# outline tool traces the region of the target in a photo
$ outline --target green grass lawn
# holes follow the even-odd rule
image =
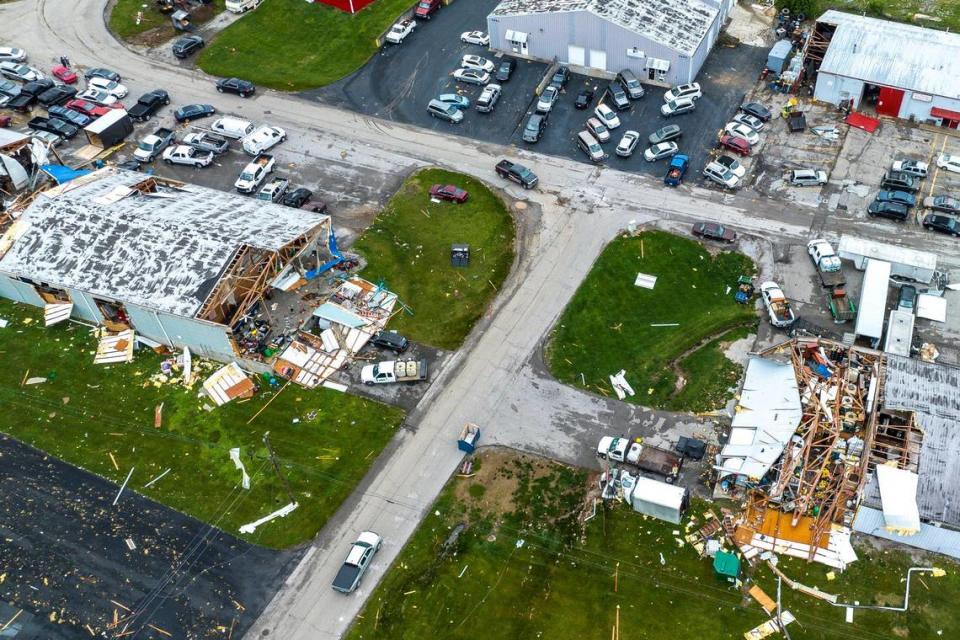
[[[679,362],[686,383],[681,391],[671,398],[667,405],[670,409],[697,411],[709,411],[722,407],[729,396],[729,389],[736,386],[743,373],[743,367],[726,357],[723,349],[730,343],[749,336],[755,329],[751,326],[733,329],[694,352]]]
[[[151,38],[151,43],[158,43],[173,37],[177,33],[171,23],[169,14],[160,13],[154,0],[117,0],[109,18],[109,28],[122,39],[136,42],[138,37],[154,28],[163,27]],[[225,0],[214,0],[211,7],[205,7],[194,12],[193,24],[197,26],[211,19],[217,14],[225,10]],[[138,25],[137,18],[139,13],[141,18]]]
[[[377,589],[347,635],[348,639],[420,640],[424,638],[510,640],[521,638],[574,640],[610,638],[619,607],[620,637],[648,640],[735,639],[767,619],[759,605],[714,575],[710,559],[700,559],[690,545],[675,542],[686,535],[686,524],[676,525],[644,517],[621,504],[599,511],[581,530],[576,522],[586,486],[586,472],[524,458],[486,452],[476,478],[452,480]],[[915,580],[908,613],[856,612],[853,625],[844,623],[844,611],[785,588],[782,605],[798,617],[790,629],[793,640],[829,639],[886,640],[893,638],[960,638],[960,617],[955,604],[960,596],[960,565],[934,558],[917,558],[916,563],[933,562],[949,571],[945,578],[923,577],[928,589]],[[827,581],[825,566],[785,561],[787,575],[841,596],[841,601],[858,600],[862,603],[893,602],[904,593],[901,578],[911,559],[904,553],[860,550],[860,560],[833,581]],[[775,599],[777,586],[766,570],[758,574],[760,587]],[[696,500],[687,515],[696,515],[701,523],[704,510],[717,507]],[[461,521],[469,525],[452,544],[444,544]]]
[[[426,169],[410,177],[353,247],[369,261],[361,275],[374,282],[383,281],[412,311],[395,316],[389,325],[415,341],[446,349],[457,348],[483,313],[509,273],[514,257],[514,230],[512,218],[501,199],[479,181],[457,173],[436,169]],[[463,204],[430,202],[429,189],[435,183],[454,184],[469,191],[469,200]],[[450,249],[453,243],[470,244],[471,258],[469,267],[451,267]]]
[[[224,30],[206,49],[198,60],[198,66],[210,74],[221,76],[239,76],[260,85],[280,90],[295,91],[324,86],[350,74],[361,67],[377,51],[376,40],[406,10],[412,6],[412,0],[377,0],[353,15],[325,5],[308,3],[303,0],[266,0],[261,6]]]
[[[188,390],[178,384],[154,385],[149,379],[158,372],[162,358],[147,349],[138,353],[132,363],[110,366],[92,365],[95,342],[88,328],[71,322],[44,329],[42,310],[0,299],[0,317],[11,322],[0,330],[0,404],[3,408],[2,431],[63,460],[121,484],[130,468],[135,467],[128,488],[239,536],[238,527],[263,516],[290,502],[269,460],[261,438],[266,430],[300,507],[290,515],[262,526],[247,539],[265,546],[283,548],[310,540],[356,485],[404,419],[401,410],[326,389],[306,390],[290,384],[251,424],[247,421],[275,395],[266,389],[248,401],[236,401],[208,412],[203,407],[214,403],[197,397],[201,383]],[[252,482],[250,491],[236,490],[241,476],[229,458],[229,449],[238,446]],[[163,402],[161,429],[154,429],[154,408]],[[171,472],[148,489],[142,486],[169,467]],[[24,378],[47,377],[45,384],[21,385]]]
[[[738,276],[754,272],[754,264],[742,254],[725,251],[714,257],[698,242],[661,231],[645,231],[635,236],[619,236],[605,249],[561,316],[548,348],[547,359],[552,373],[561,381],[612,395],[608,376],[625,368],[626,378],[637,393],[627,400],[647,406],[678,409],[702,409],[704,404],[690,392],[674,396],[676,386],[675,361],[702,340],[725,330],[754,323],[757,316],[752,306],[736,304],[727,287],[735,287]],[[686,360],[698,378],[729,378],[730,368],[723,358],[705,356]],[[638,272],[658,276],[653,290],[633,285]]]

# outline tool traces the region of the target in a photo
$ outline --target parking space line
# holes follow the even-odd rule
[[[930,188],[927,196],[932,196],[939,174],[940,168],[935,163],[938,156],[944,152],[948,137],[943,134],[943,140],[939,154],[937,154],[931,158],[931,162],[934,166],[935,170],[930,183]],[[935,146],[935,137],[934,141],[931,147]]]

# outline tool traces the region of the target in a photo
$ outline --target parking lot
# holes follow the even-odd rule
[[[493,114],[477,113],[472,104],[461,123],[453,124],[431,117],[425,107],[432,98],[444,93],[460,93],[475,102],[483,87],[456,82],[452,76],[464,54],[482,55],[497,63],[500,59],[481,46],[462,43],[459,36],[465,31],[486,29],[486,16],[496,5],[498,0],[475,0],[453,3],[441,9],[430,21],[420,21],[415,31],[400,45],[387,45],[357,73],[327,87],[305,93],[307,97],[369,115],[500,144],[508,144],[587,162],[586,156],[576,146],[576,134],[581,132],[609,81],[574,74],[550,114],[545,136],[536,144],[523,143],[521,136],[526,117],[535,111],[537,97],[535,91],[549,69],[545,63],[520,60],[509,81],[502,83],[503,93]],[[647,96],[631,103],[631,109],[617,112],[622,123],[603,146],[609,157],[604,162],[619,169],[663,175],[667,161],[648,163],[642,157],[648,135],[665,124],[676,123],[683,128],[680,150],[691,157],[691,174],[700,171],[716,141],[718,132],[735,112],[744,95],[752,88],[766,59],[766,48],[742,44],[730,47],[717,45],[697,78],[704,91],[695,112],[671,120],[659,114],[665,88],[646,85]],[[624,131],[631,129],[641,133],[641,143],[631,158],[616,157],[614,150]],[[590,111],[574,109],[576,94],[584,87],[597,87]]]

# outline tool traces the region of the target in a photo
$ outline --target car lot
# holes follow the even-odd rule
[[[541,140],[533,145],[522,141],[522,130],[527,118],[536,109],[536,89],[548,70],[547,64],[520,60],[509,81],[502,83],[503,93],[493,114],[481,114],[473,107],[483,87],[456,83],[451,75],[465,54],[483,55],[496,63],[499,59],[482,46],[461,43],[460,33],[485,28],[486,16],[498,2],[494,0],[477,0],[444,6],[430,21],[419,23],[415,31],[400,45],[387,45],[355,74],[325,88],[304,93],[307,97],[364,114],[501,144],[508,144],[587,162],[586,156],[577,147],[576,138],[610,82],[574,73],[551,111],[546,132]],[[684,129],[679,151],[692,157],[688,179],[697,179],[717,138],[717,133],[734,114],[744,95],[752,88],[766,58],[765,48],[742,45],[716,48],[697,79],[704,92],[694,113],[666,119],[659,113],[666,88],[645,85],[647,96],[631,102],[631,109],[618,112],[622,124],[602,146],[609,157],[603,162],[616,168],[662,175],[666,170],[667,160],[649,163],[641,157],[649,134],[667,123],[677,123]],[[427,103],[439,94],[457,92],[472,100],[462,122],[453,124],[431,117],[426,110]],[[618,157],[614,150],[625,130],[636,129],[641,135],[641,143],[631,158]],[[590,110],[576,110],[573,103],[580,88],[597,87]]]

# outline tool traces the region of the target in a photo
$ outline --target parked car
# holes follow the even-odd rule
[[[729,243],[736,241],[737,237],[736,232],[729,228],[717,223],[705,222],[698,222],[693,225],[692,230],[693,235],[701,238],[721,241]]]
[[[113,81],[107,80],[103,78],[91,78],[87,83],[87,89],[94,87],[114,96],[119,100],[124,98],[128,93],[128,89],[123,85]]]
[[[441,0],[420,0],[417,4],[414,10],[414,15],[416,18],[430,20],[433,13],[440,9]]]
[[[120,74],[111,70],[104,68],[92,68],[84,71],[84,77],[88,80],[95,78],[102,78],[118,83],[122,81]]]
[[[736,188],[740,182],[740,178],[727,168],[716,162],[711,162],[704,168],[703,173],[704,177],[713,182],[725,188],[732,189]]]
[[[215,86],[218,92],[223,93],[232,93],[238,95],[243,98],[247,98],[255,93],[256,89],[254,84],[248,81],[233,77],[234,78],[224,78],[217,81]]]
[[[734,136],[742,138],[746,140],[753,146],[759,143],[760,139],[756,131],[744,124],[734,122],[730,122],[724,127],[724,132]]]
[[[455,93],[446,93],[438,96],[437,98],[440,102],[449,103],[461,109],[468,109],[471,103],[469,98]]]
[[[381,547],[382,539],[378,534],[370,531],[363,531],[352,545],[344,563],[333,580],[332,586],[334,590],[344,593],[352,593],[357,587],[362,577],[372,561],[375,554]],[[419,4],[425,4],[429,0],[425,0]]]
[[[39,131],[48,132],[69,140],[76,136],[79,131],[78,127],[57,118],[34,117],[27,124],[28,128]]]
[[[597,118],[589,118],[586,123],[587,130],[601,143],[606,142],[610,140],[610,133],[606,126]]]
[[[483,46],[488,46],[490,43],[490,39],[489,35],[482,31],[469,31],[461,34],[461,42]]]
[[[15,62],[0,62],[0,74],[9,78],[22,82],[29,82],[41,79],[45,76],[38,70],[21,63]]]
[[[678,85],[665,92],[664,97],[664,102],[670,102],[679,98],[687,98],[696,100],[702,97],[702,91],[699,83],[694,82],[692,83]]]
[[[524,166],[506,159],[498,162],[495,166],[495,172],[501,177],[520,184],[523,188],[528,189],[535,187],[539,181],[538,176],[531,170]]]
[[[954,155],[942,153],[938,157],[936,163],[938,168],[944,169],[951,172],[960,173],[960,155]]]
[[[932,196],[924,199],[923,203],[924,207],[937,211],[948,213],[960,213],[960,199],[949,196]]]
[[[134,121],[143,122],[147,121],[162,107],[170,104],[170,99],[168,93],[164,90],[160,89],[156,89],[141,96],[136,103],[129,109],[128,114]]]
[[[575,108],[580,110],[588,108],[592,103],[595,93],[592,88],[582,88],[577,95],[574,104]]]
[[[97,118],[110,112],[110,108],[88,101],[80,99],[75,99],[70,101],[65,105],[67,108],[88,116],[92,118]]]
[[[653,145],[644,151],[644,159],[649,162],[657,161],[662,159],[671,157],[679,152],[677,144],[671,141],[672,142],[664,142]]]
[[[671,124],[660,128],[653,133],[648,138],[648,142],[653,145],[678,139],[682,136],[682,131],[680,125]]]
[[[661,114],[665,117],[671,117],[684,114],[689,113],[695,110],[695,102],[689,98],[678,98],[661,106]]]
[[[90,87],[77,96],[80,99],[96,103],[105,106],[116,108],[114,105],[122,105],[116,96],[95,87]]]
[[[754,116],[744,112],[738,112],[733,118],[733,122],[739,123],[747,126],[753,130],[759,132],[764,128],[765,122]]]
[[[468,192],[454,185],[447,185],[435,184],[430,187],[429,193],[431,198],[459,203],[465,203],[469,196]]]
[[[49,116],[58,118],[80,128],[84,128],[94,121],[94,118],[83,114],[79,112],[60,105],[50,106],[47,110]]]
[[[585,130],[578,133],[577,138],[577,145],[588,157],[593,162],[598,163],[604,160],[607,156],[600,145],[599,141],[588,131]]]
[[[49,89],[38,95],[38,101],[42,106],[47,107],[64,104],[74,98],[78,91],[73,87],[66,85],[58,85]]]
[[[312,199],[313,193],[311,190],[303,187],[300,187],[288,192],[283,196],[281,203],[286,206],[299,209]]]
[[[289,179],[281,177],[275,177],[268,183],[261,188],[256,197],[257,200],[276,203],[281,201],[288,189],[289,185]]]
[[[393,25],[388,33],[384,36],[384,40],[392,44],[399,45],[416,29],[417,22],[411,18],[409,19],[401,19]]]
[[[673,187],[678,187],[683,181],[689,167],[689,158],[687,155],[678,153],[672,157],[664,177],[664,184]]]
[[[52,68],[51,73],[57,79],[66,84],[74,84],[78,82],[78,77],[76,73],[68,67],[61,65],[57,65]]]
[[[719,146],[729,150],[741,156],[748,156],[751,150],[751,146],[749,142],[742,138],[728,134],[723,134],[719,140]]]
[[[439,101],[435,99],[429,102],[427,108],[428,113],[432,116],[452,123],[458,123],[462,121],[464,117],[463,113],[460,108],[452,104]]]
[[[536,143],[541,138],[545,130],[548,120],[548,113],[534,113],[529,116],[523,130],[522,136],[523,142]]]
[[[607,93],[617,110],[625,110],[630,108],[631,104],[626,92],[620,84],[616,82],[611,82],[608,86],[606,94]]]
[[[897,160],[892,163],[892,170],[896,172],[902,172],[922,179],[927,177],[929,167],[928,163],[915,160]]]
[[[178,122],[186,122],[208,117],[213,115],[217,112],[212,105],[206,104],[188,104],[177,109],[174,113],[175,120]]]
[[[908,284],[903,284],[900,288],[897,304],[898,309],[906,310],[912,312],[915,308],[917,296],[917,288]]]
[[[116,164],[116,167],[122,169],[129,171],[141,171],[141,164],[136,160],[126,160]]]
[[[881,185],[884,189],[906,191],[911,193],[915,193],[919,191],[919,183],[918,179],[905,173],[893,172],[886,172],[881,180]]]
[[[640,133],[634,130],[626,130],[623,135],[615,150],[617,155],[623,157],[630,157],[634,152],[640,140]]]
[[[615,80],[623,89],[627,94],[629,99],[640,99],[646,94],[642,84],[633,72],[628,69],[622,69],[617,75]]]
[[[214,161],[214,154],[208,151],[206,152],[200,151],[193,147],[186,145],[168,146],[161,155],[164,162],[170,165],[176,164],[200,168],[209,166]]]
[[[745,176],[746,170],[744,166],[737,160],[731,156],[727,155],[719,155],[712,161],[722,166],[731,172],[739,178],[743,178]]]
[[[175,41],[172,46],[172,52],[175,57],[179,59],[184,59],[201,50],[206,45],[203,39],[200,35],[191,34],[180,38]]]
[[[11,109],[18,111],[28,111],[37,101],[38,97],[53,87],[54,84],[52,80],[44,78],[39,80],[28,82],[20,87],[18,95],[8,101],[6,106]]]
[[[798,169],[789,171],[788,178],[790,184],[797,186],[821,186],[826,184],[828,178],[826,172],[822,170],[806,169]]]
[[[468,84],[485,85],[489,82],[490,78],[489,73],[474,69],[460,68],[453,71],[453,77],[459,82],[463,82]]]
[[[550,84],[561,89],[564,88],[569,80],[570,74],[569,69],[565,66],[560,66],[553,75]]]
[[[0,78],[0,107],[5,103],[1,100],[4,98],[9,99],[17,96],[20,92],[20,85],[12,80]]]
[[[0,61],[7,62],[25,62],[27,58],[27,52],[21,48],[6,46],[2,46],[0,49]]]
[[[594,110],[594,113],[597,118],[601,120],[608,129],[615,129],[619,127],[621,123],[617,115],[609,106],[604,103],[600,103]]]
[[[493,111],[501,95],[501,86],[497,84],[487,84],[484,88],[476,103],[476,108],[478,112],[485,113],[489,113]]]
[[[470,69],[487,73],[494,72],[495,66],[493,62],[481,56],[470,54],[465,54],[461,60],[461,68],[466,69]]]
[[[516,60],[512,58],[505,58],[507,57],[501,59],[497,68],[495,75],[495,79],[499,82],[505,82],[509,80],[516,67]]]
[[[906,220],[909,214],[909,209],[905,204],[897,202],[893,202],[873,201],[867,208],[867,213],[872,217],[882,217],[901,221]]]
[[[263,153],[286,140],[286,133],[282,128],[264,125],[262,125],[243,137],[241,145],[243,149],[248,155],[255,156]]]
[[[536,111],[542,113],[546,113],[550,112],[559,96],[559,90],[557,87],[550,85],[545,88],[538,99],[536,107]]]
[[[960,235],[960,224],[956,218],[943,214],[933,213],[926,216],[923,221],[923,227],[929,230],[937,231],[951,235],[955,237]]]
[[[409,342],[407,338],[394,331],[388,331],[384,330],[379,332],[371,341],[371,344],[376,347],[393,351],[399,354],[405,352],[409,346]]]
[[[908,192],[892,190],[881,190],[876,197],[876,201],[881,202],[897,202],[905,205],[908,207],[912,207],[916,206],[916,197]]]
[[[764,122],[769,122],[772,116],[771,110],[762,104],[755,102],[749,102],[741,104],[740,108],[741,111],[757,118]]]

